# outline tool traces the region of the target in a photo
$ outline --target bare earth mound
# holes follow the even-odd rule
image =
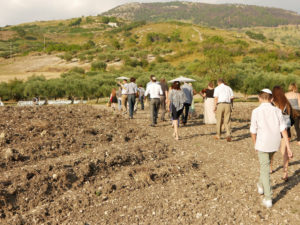
[[[102,107],[82,106],[10,107],[0,107],[0,224],[182,224],[297,224],[300,220],[300,190],[299,147],[292,143],[295,157],[290,167],[289,182],[285,183],[280,180],[281,172],[281,155],[277,152],[274,167],[276,171],[272,177],[274,193],[274,207],[268,211],[260,205],[261,197],[256,193],[255,184],[258,174],[258,162],[249,137],[249,120],[251,111],[256,104],[241,103],[236,105],[233,117],[233,142],[228,144],[223,140],[213,141],[214,126],[205,126],[199,118],[191,120],[186,127],[180,128],[181,141],[175,142],[172,138],[172,131],[169,122],[162,122],[155,128],[148,127],[148,111],[137,113],[134,120],[129,120]],[[198,106],[197,111],[202,113],[202,107]]]

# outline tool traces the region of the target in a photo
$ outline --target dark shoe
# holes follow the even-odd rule
[[[155,127],[155,124],[151,124],[148,126]]]
[[[227,142],[231,142],[232,141],[231,137],[228,137],[226,138]]]

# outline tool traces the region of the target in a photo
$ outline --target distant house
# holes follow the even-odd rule
[[[117,23],[113,22],[109,22],[108,25],[111,27],[118,27]]]

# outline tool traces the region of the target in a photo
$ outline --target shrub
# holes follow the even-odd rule
[[[79,26],[81,24],[82,20],[82,18],[77,18],[79,19],[76,19],[70,22],[69,26]]]
[[[248,36],[252,39],[263,41],[267,40],[266,39],[266,37],[261,33],[257,33],[250,31],[248,31],[246,32],[247,36]]]
[[[105,71],[107,67],[107,64],[105,62],[101,61],[95,61],[97,62],[93,62],[91,65],[91,70],[94,71]]]
[[[68,53],[65,53],[63,57],[66,61],[71,61],[73,57],[72,54]]]
[[[104,17],[101,18],[101,22],[107,24],[111,21],[110,20],[109,17],[102,16]]]
[[[85,70],[83,68],[77,67],[73,67],[69,72],[77,73],[81,74],[85,74]]]
[[[25,39],[28,40],[37,40],[37,38],[32,36],[26,36]]]
[[[252,63],[256,62],[256,59],[252,57],[248,56],[245,56],[242,61],[244,63]]]
[[[115,39],[113,40],[112,41],[112,46],[116,49],[118,50],[121,49],[121,46],[119,42]]]

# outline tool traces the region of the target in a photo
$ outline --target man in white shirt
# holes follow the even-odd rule
[[[156,79],[153,75],[152,79],[152,83],[149,84],[146,89],[145,96],[146,97],[149,93],[150,95],[150,113],[152,124],[149,126],[155,126],[155,124],[157,124],[158,113],[160,104],[160,96],[164,94],[163,93],[161,86],[157,83],[156,84]]]
[[[271,90],[267,89],[263,89],[259,95],[259,100],[261,104],[258,108],[254,109],[252,113],[250,130],[253,142],[255,145],[255,150],[258,151],[258,156],[260,164],[260,178],[257,184],[258,192],[260,194],[264,194],[263,205],[269,208],[272,207],[272,194],[270,182],[270,175],[269,171],[270,167],[270,161],[275,152],[280,148],[281,138],[280,132],[283,137],[287,147],[288,158],[292,158],[293,155],[290,148],[286,126],[281,110],[271,105],[272,94]]]
[[[221,131],[222,123],[223,121],[226,131],[226,138],[229,143],[231,140],[231,113],[233,98],[234,98],[232,89],[228,86],[224,84],[224,80],[220,78],[219,80],[218,78],[218,85],[215,89],[214,91],[215,105],[216,116],[217,124],[217,136],[215,136],[215,139],[219,140],[221,135]]]

